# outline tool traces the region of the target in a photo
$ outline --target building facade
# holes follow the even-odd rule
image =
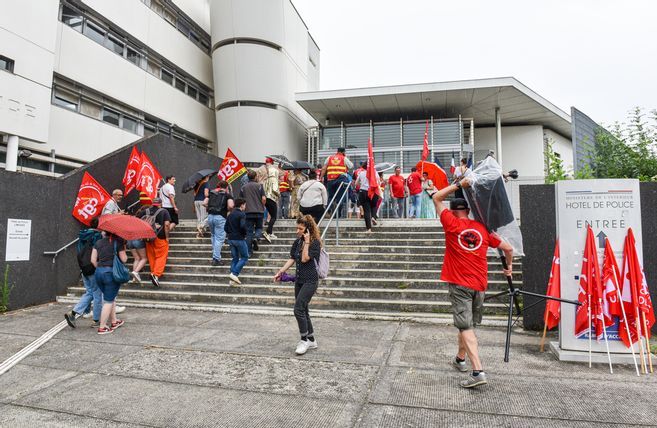
[[[228,146],[244,161],[259,161],[272,151],[294,157],[305,153],[306,129],[315,122],[294,100],[294,92],[319,88],[319,50],[290,0],[29,0],[18,2],[2,0],[0,19],[0,160],[10,170],[16,164],[27,171],[61,174],[143,137],[159,132],[221,157]]]

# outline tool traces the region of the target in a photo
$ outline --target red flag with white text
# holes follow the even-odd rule
[[[456,169],[455,160],[454,158],[454,154],[452,153],[451,163],[450,168],[450,173],[453,174],[455,173]]]
[[[241,176],[246,173],[246,169],[240,160],[233,153],[229,147],[221,164],[218,172],[218,176],[219,180],[225,181],[230,184]]]
[[[133,147],[126,168],[122,182],[124,186],[124,194],[126,195],[136,188],[137,179],[137,175],[139,171],[141,164],[141,156],[135,145]]]
[[[560,298],[560,262],[559,241],[557,240],[554,253],[547,291],[547,296]],[[560,316],[560,302],[548,299],[545,307],[544,320],[549,330],[555,327],[559,324]]]
[[[429,155],[428,138],[428,129],[429,123],[427,120],[426,124],[424,136],[423,147],[421,159],[421,161],[426,161]]]
[[[608,327],[614,324],[613,319],[614,316],[622,317],[622,311],[620,299],[618,297],[619,283],[621,276],[617,263],[615,255],[608,239],[606,239],[602,272],[602,281],[604,288],[604,307],[605,325]]]
[[[591,324],[593,325],[596,337],[600,339],[603,335],[602,318],[603,320],[603,306],[600,300],[604,297],[601,280],[594,235],[590,225],[587,229],[586,240],[582,264],[582,268],[579,280],[580,284],[578,294],[578,300],[581,304],[577,309],[575,323],[575,333],[576,337],[581,337],[587,333],[591,332]]]
[[[141,165],[137,174],[136,189],[146,194],[151,200],[157,197],[159,183],[162,179],[162,176],[144,151],[141,154]]]
[[[85,225],[89,226],[92,219],[100,214],[104,206],[112,196],[86,171],[83,176],[74,207],[72,213],[74,217]]]

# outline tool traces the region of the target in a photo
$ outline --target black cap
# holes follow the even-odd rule
[[[466,200],[462,198],[456,198],[451,200],[450,205],[450,210],[464,210],[468,209],[468,204]]]

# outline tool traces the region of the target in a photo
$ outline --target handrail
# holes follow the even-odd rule
[[[324,231],[321,236],[321,240],[323,241],[326,234],[330,226],[333,219],[339,211],[339,209],[337,209],[333,211]],[[336,245],[339,245],[339,214],[336,218]],[[346,190],[341,197],[338,203],[339,207],[348,193]]]
[[[341,182],[338,188],[331,199],[328,203],[324,212],[317,223],[318,227],[322,224],[321,223],[325,217],[327,212],[332,205],[335,199],[340,192],[340,190],[343,186],[344,185],[348,185],[347,183],[343,182]]]
[[[59,249],[55,251],[46,251],[42,254],[45,255],[52,255],[53,257],[53,265],[56,261],[56,258],[59,254],[60,253],[65,250],[72,245],[78,242],[80,238],[76,238],[76,239],[70,242]]]

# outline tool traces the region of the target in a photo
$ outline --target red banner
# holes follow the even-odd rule
[[[575,328],[575,334],[578,338],[588,333],[595,334],[598,339],[603,337],[603,306],[602,299],[604,294],[601,281],[600,272],[594,235],[590,225],[587,229],[586,241],[583,258],[581,274],[579,278],[579,285],[578,300],[581,304],[577,309],[576,313]],[[591,331],[592,326],[595,331]]]
[[[369,186],[368,195],[369,199],[373,199],[375,194],[379,195],[379,197],[382,197],[380,186],[378,184],[379,177],[375,167],[372,142],[371,143],[371,139],[368,139],[368,153],[367,170],[366,175],[369,182]]]
[[[85,225],[89,226],[92,219],[100,214],[104,206],[112,196],[86,171],[83,177],[72,213],[74,217]]]
[[[560,298],[560,264],[559,241],[557,240],[554,253],[551,271],[546,295],[553,297]],[[560,318],[560,302],[553,300],[547,300],[544,315],[544,319],[548,329],[551,329],[558,325]]]
[[[141,156],[139,152],[135,146],[134,146],[130,155],[126,168],[122,182],[125,187],[124,194],[126,195],[136,188],[137,179],[137,175],[140,169],[141,165]]]
[[[141,152],[141,165],[138,172],[136,182],[136,189],[147,194],[150,199],[153,199],[157,197],[158,187],[159,183],[162,179],[162,177],[154,165],[148,157],[145,152]]]
[[[426,161],[429,155],[428,138],[428,129],[429,123],[427,120],[426,124],[424,136],[423,147],[421,158],[421,161]]]
[[[237,179],[245,173],[246,173],[246,169],[239,159],[238,159],[229,148],[226,153],[226,154],[222,162],[217,175],[218,175],[219,180],[224,181],[231,183]]]

